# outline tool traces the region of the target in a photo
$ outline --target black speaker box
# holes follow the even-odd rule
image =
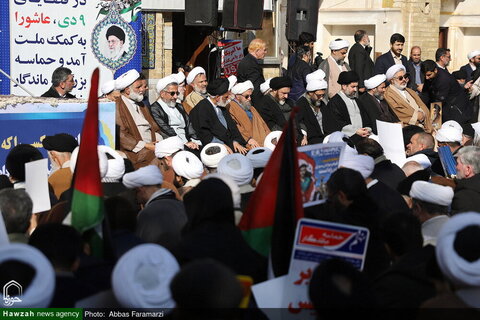
[[[215,27],[217,26],[218,4],[218,0],[185,0],[185,26],[206,26]]]
[[[255,30],[262,29],[263,13],[264,0],[223,0],[223,9],[222,20],[224,29],[243,30]]]
[[[317,32],[317,27],[319,7],[319,0],[289,0],[287,8],[287,25],[286,32],[287,40],[292,41],[298,41],[299,35],[303,32],[307,32],[312,34],[315,36]]]

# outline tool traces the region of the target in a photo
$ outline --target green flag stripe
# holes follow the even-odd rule
[[[103,197],[94,196],[84,193],[78,190],[74,190],[71,210],[73,214],[72,215],[72,226],[76,228],[81,233],[100,224],[103,218]]]
[[[269,226],[269,227],[249,229],[249,230],[242,231],[244,238],[251,247],[258,252],[264,256],[268,256],[270,250],[273,226]]]

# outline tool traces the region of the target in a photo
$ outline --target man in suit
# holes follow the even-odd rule
[[[365,92],[364,80],[369,79],[373,75],[374,63],[370,56],[372,48],[370,45],[370,40],[368,35],[365,30],[357,30],[354,35],[355,43],[350,50],[348,56],[349,64],[352,70],[356,72],[360,78],[359,83],[359,92]]]
[[[403,64],[407,68],[407,57],[401,54],[404,46],[405,40],[404,36],[398,33],[396,33],[391,36],[390,41],[391,48],[388,52],[384,54],[377,58],[375,63],[374,70],[374,74],[386,74],[387,70],[392,66],[396,64]]]
[[[444,70],[449,73],[450,73],[447,68],[451,60],[451,56],[450,49],[443,48],[439,48],[436,50],[435,57],[437,65],[439,68]]]
[[[422,71],[424,72],[425,76],[424,94],[428,95],[429,102],[442,102],[442,121],[443,123],[449,120],[454,120],[461,124],[468,122],[472,116],[472,112],[468,98],[463,88],[459,84],[453,75],[452,75],[446,70],[438,66],[438,64],[431,60],[427,60],[422,63]]]
[[[466,82],[468,82],[472,80],[472,74],[480,65],[480,50],[474,50],[476,51],[471,51],[467,56],[469,63],[468,63],[460,68],[460,70],[465,70],[467,76],[466,77]]]
[[[345,62],[345,58],[349,47],[348,41],[340,39],[335,40],[330,42],[329,47],[331,51],[331,55],[326,59],[319,65],[319,69],[323,70],[326,76],[325,80],[327,81],[328,85],[328,91],[327,89],[328,96],[327,100],[331,98],[337,94],[341,89],[341,87],[338,83],[339,74],[344,71],[351,71],[350,66]]]
[[[425,75],[421,71],[420,67],[422,62],[421,59],[421,48],[418,46],[411,47],[410,58],[408,61],[407,68],[407,72],[409,75],[409,80],[408,87],[417,92],[417,93],[422,92],[423,84],[425,79]]]
[[[302,46],[297,48],[296,56],[292,63],[289,63],[287,71],[287,76],[289,76],[292,81],[292,87],[290,93],[290,99],[296,100],[305,92],[307,84],[306,77],[309,74],[313,71],[310,65],[311,59],[311,54],[310,47]]]
[[[41,95],[41,97],[66,98],[75,98],[75,96],[69,93],[73,90],[75,85],[74,76],[71,70],[67,68],[63,67],[59,67],[55,69],[52,75],[52,85],[48,91]]]
[[[386,76],[382,74],[383,75],[377,75],[369,79],[365,80],[365,88],[367,89],[367,93],[360,96],[359,99],[363,105],[371,121],[372,131],[377,134],[376,120],[379,120],[387,122],[399,122],[399,120],[395,113],[392,111],[384,99],[384,95],[386,88]]]
[[[238,66],[237,72],[238,82],[244,82],[249,80],[253,83],[254,87],[252,99],[253,104],[257,106],[262,95],[260,90],[260,86],[265,80],[263,74],[262,68],[259,63],[260,61],[264,59],[267,52],[266,42],[264,40],[256,38],[251,41],[248,47],[248,53],[240,62]]]

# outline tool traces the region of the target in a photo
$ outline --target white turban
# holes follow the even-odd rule
[[[209,143],[203,147],[200,155],[201,159],[201,160],[206,167],[212,168],[216,168],[223,157],[224,157],[229,154],[227,149],[224,144],[216,143]],[[215,153],[216,154],[207,154],[207,151],[212,151],[212,148],[218,148],[219,152]]]
[[[439,185],[437,184],[424,181],[415,181],[412,185],[409,193],[412,198],[423,201],[428,203],[437,204],[441,206],[449,206],[451,203],[454,195],[454,191],[451,187]]]
[[[240,189],[236,182],[229,176],[217,173],[211,173],[204,177],[203,179],[216,178],[221,180],[226,184],[227,184],[231,191],[234,205],[235,208],[240,208],[241,204],[241,198]]]
[[[101,90],[102,94],[104,94],[105,95],[110,93],[115,90],[115,85],[116,87],[115,80],[111,80],[109,81],[108,81],[103,84],[102,83]]]
[[[138,169],[136,171],[125,174],[122,181],[125,187],[132,189],[138,187],[144,186],[161,185],[163,182],[163,176],[160,170],[157,166],[153,165],[149,165]]]
[[[174,75],[170,75],[168,76],[163,78],[158,81],[156,87],[157,93],[159,93],[167,87],[167,85],[171,84],[172,83],[178,84],[177,79]]]
[[[469,60],[476,56],[480,55],[480,50],[473,50],[475,51],[471,51],[470,54],[469,52],[467,56],[468,60]]]
[[[173,157],[172,162],[172,166],[176,174],[185,178],[189,180],[192,179],[196,179],[201,177],[204,171],[204,167],[203,164],[197,156],[191,152],[187,151],[180,151]]]
[[[271,90],[270,86],[270,82],[272,78],[270,78],[268,79],[260,85],[260,92],[261,90],[262,94],[265,94],[270,88]]]
[[[314,79],[308,82],[307,81],[306,91],[309,92],[313,92],[319,90],[323,90],[327,89],[328,85],[326,81],[324,80],[323,80]]]
[[[438,142],[456,142],[461,143],[463,138],[462,134],[463,130],[459,130],[456,128],[452,126],[442,126],[437,132],[435,137]]]
[[[29,245],[21,243],[11,243],[11,244],[0,246],[0,264],[10,260],[16,260],[31,266],[35,271],[35,275],[28,288],[23,288],[23,293],[21,298],[22,302],[17,302],[11,307],[24,308],[47,308],[52,300],[55,288],[55,273],[51,264],[44,254],[37,249]]]
[[[273,151],[274,150],[276,145],[275,146],[272,142],[272,140],[276,138],[278,143],[282,134],[282,131],[271,131],[266,137],[264,141],[264,146],[269,149]]]
[[[134,69],[132,69],[128,71],[119,76],[115,81],[115,85],[116,85],[115,89],[118,90],[123,90],[135,82],[140,76],[139,72]]]
[[[267,164],[272,154],[271,150],[265,147],[257,147],[257,148],[250,149],[246,155],[246,156],[251,162],[254,169],[259,168],[264,168]]]
[[[404,65],[403,67],[403,64],[395,64],[388,69],[386,73],[386,78],[389,82],[393,77],[394,79],[395,74],[401,70],[405,71],[406,73],[406,69]]]
[[[113,179],[111,180],[117,180],[117,181],[121,179],[125,172],[125,163],[123,157],[119,153],[108,146],[103,145],[99,145],[98,147],[100,151],[107,155],[110,155],[114,159],[108,159],[107,171],[104,177],[105,180]]]
[[[179,270],[179,265],[174,256],[166,249],[156,244],[147,243],[136,246],[124,254],[117,262],[112,273],[112,286],[114,294],[118,301],[123,307],[130,308],[171,308],[175,307],[175,303],[171,297],[170,284],[173,278]]]
[[[176,83],[180,84],[184,82],[186,78],[184,73],[180,71],[181,72],[175,73],[177,74],[172,74],[172,76],[176,79]]]
[[[222,175],[226,175],[232,178],[236,182],[238,186],[246,185],[250,183],[253,177],[253,167],[251,161],[245,156],[236,152],[235,154],[230,154],[226,156],[220,161],[218,165],[217,172]]]
[[[457,122],[453,120],[448,120],[442,124],[441,128],[444,128],[449,127],[454,128],[459,131],[460,131],[461,134],[463,134],[463,129],[461,125]]]
[[[232,75],[227,78],[228,82],[229,80],[229,85],[228,90],[231,91],[233,87],[234,87],[237,82],[237,77],[234,75]]]
[[[306,78],[307,83],[313,80],[324,80],[324,79],[326,76],[325,72],[323,70],[319,69],[307,75]]]
[[[480,287],[480,259],[470,262],[460,256],[454,246],[455,241],[457,237],[458,232],[469,226],[480,226],[480,214],[476,212],[466,212],[457,214],[450,218],[443,226],[437,238],[436,253],[436,258],[439,266],[443,274],[452,282],[457,286],[466,287]],[[478,247],[478,243],[471,243],[471,247]]]
[[[375,164],[373,158],[369,156],[356,154],[345,152],[341,159],[339,163],[339,167],[343,167],[352,169],[357,171],[361,173],[362,177],[365,179],[369,177],[372,173],[374,169]]]
[[[419,163],[423,168],[424,169],[431,167],[432,164],[429,159],[425,154],[420,154],[422,153],[408,157],[406,160],[406,162],[413,161]]]
[[[382,83],[386,81],[386,75],[382,74],[378,74],[364,81],[365,88],[369,90],[377,87]]]
[[[187,83],[187,84],[191,84],[194,80],[197,75],[202,74],[206,74],[206,71],[201,67],[194,67],[189,73],[186,79]]]
[[[108,169],[108,159],[103,151],[100,150],[99,146],[97,147],[99,160],[100,177],[103,178],[106,176]],[[70,162],[70,169],[73,173],[75,170],[78,154],[79,150],[79,146],[73,150],[73,151],[71,155]]]
[[[251,89],[253,90],[254,88],[253,83],[249,80],[247,80],[247,81],[235,84],[231,90],[232,93],[235,94],[242,94],[248,90]]]
[[[342,140],[344,139],[342,138],[348,138],[348,136],[344,133],[340,131],[335,131],[337,132],[334,132],[324,138],[323,143],[331,143],[346,142]]]
[[[180,137],[176,136],[172,136],[172,137],[167,138],[160,141],[155,144],[155,156],[158,158],[162,158],[166,156],[170,156],[174,153],[178,151],[184,150],[184,143],[182,139]]]
[[[341,39],[339,40],[334,40],[329,43],[329,49],[332,50],[340,50],[344,48],[348,48],[349,46],[349,42],[346,40]]]

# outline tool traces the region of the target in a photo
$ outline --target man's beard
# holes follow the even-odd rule
[[[221,100],[217,102],[217,106],[222,107],[226,107],[226,105],[230,103],[230,99],[228,99],[224,101],[222,100]]]
[[[198,86],[193,85],[193,87],[194,91],[201,95],[205,95],[206,93],[206,88],[202,89],[197,87]]]
[[[395,85],[393,86],[399,90],[403,90],[402,91],[406,89],[407,85],[408,84],[403,85],[394,83],[393,85]]]
[[[176,101],[172,101],[168,100],[166,101],[162,99],[162,100],[168,107],[172,108],[176,106]]]
[[[122,56],[123,52],[123,46],[118,47],[113,49],[110,49],[109,52],[110,59],[114,60],[118,59]]]
[[[384,94],[378,93],[379,92],[375,92],[374,95],[378,100],[384,100]]]
[[[351,93],[344,92],[347,97],[351,99],[357,98],[357,92],[355,91]]]
[[[313,101],[314,106],[316,107],[320,107],[322,103],[322,101],[323,100],[319,99],[315,101]]]
[[[141,94],[139,94],[135,92],[132,89],[129,95],[129,98],[134,101],[137,102],[142,102],[144,98],[145,97]]]
[[[249,111],[251,107],[251,103],[250,101],[246,101],[242,103],[240,103],[244,110],[245,110]]]

